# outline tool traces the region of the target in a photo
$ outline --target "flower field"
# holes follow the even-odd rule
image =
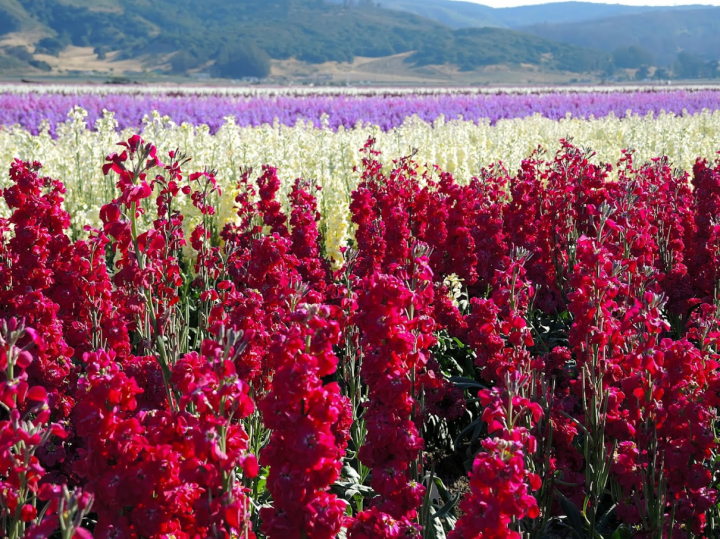
[[[254,92],[232,91],[220,93],[200,88],[171,92],[128,87],[122,92],[96,88],[90,91],[82,87],[72,89],[56,88],[41,92],[33,91],[33,87],[8,87],[8,92],[0,93],[0,126],[19,125],[36,135],[44,121],[48,123],[50,133],[54,134],[57,125],[64,122],[68,111],[74,107],[80,107],[87,111],[90,125],[102,118],[104,109],[112,111],[120,129],[139,129],[143,124],[143,117],[153,110],[177,124],[207,125],[215,134],[225,122],[226,117],[233,116],[239,126],[257,126],[276,123],[291,127],[299,122],[309,122],[336,130],[341,127],[353,128],[360,124],[372,124],[386,130],[401,126],[408,117],[415,116],[430,124],[441,117],[448,120],[488,121],[493,124],[499,120],[528,117],[537,114],[555,121],[569,116],[577,118],[625,117],[629,112],[641,116],[664,112],[678,115],[720,110],[720,90],[687,87],[674,90],[632,89],[614,92],[600,89],[576,89],[572,91],[560,92],[539,88],[531,92],[466,90],[417,92],[400,89],[390,89],[380,92],[351,90],[334,92],[322,89],[301,91],[261,90]]]
[[[97,104],[60,93],[3,95],[0,99],[39,99],[70,110],[45,122],[13,119],[0,130],[0,160],[9,170],[0,181],[0,535],[14,539],[68,538],[511,539],[692,539],[720,537],[720,447],[717,412],[720,400],[720,114],[709,91],[644,100],[636,95],[585,93],[583,115],[548,103],[568,103],[556,94],[494,96],[529,100],[532,114],[456,118],[442,102],[433,118],[359,108],[362,125],[294,117],[254,121],[219,102],[226,118],[146,111],[138,126],[130,123],[148,102],[124,107],[127,94],[93,96]],[[461,98],[463,93],[394,97],[411,102]],[[639,104],[635,114],[609,114],[623,98]],[[357,96],[278,96],[287,100],[353,99]],[[118,105],[116,112],[102,112],[102,102]]]

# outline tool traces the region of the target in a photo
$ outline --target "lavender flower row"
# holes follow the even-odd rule
[[[507,93],[489,94],[385,95],[368,96],[341,95],[273,96],[239,97],[215,95],[147,95],[113,94],[8,93],[0,94],[0,125],[9,126],[17,124],[36,134],[43,119],[49,121],[52,134],[56,125],[65,121],[68,111],[77,105],[88,111],[88,122],[92,126],[105,108],[114,112],[121,128],[135,128],[141,126],[143,116],[154,110],[178,123],[207,124],[214,133],[224,123],[225,116],[235,116],[239,125],[254,126],[277,121],[285,125],[295,125],[300,119],[319,125],[324,114],[331,129],[355,127],[359,122],[376,124],[386,131],[401,124],[409,117],[415,115],[430,123],[442,115],[447,119],[488,120],[493,123],[501,119],[526,117],[537,113],[554,120],[570,115],[581,118],[602,117],[609,115],[624,116],[629,112],[642,115],[664,111],[680,114],[720,109],[720,90],[675,90],[670,91],[647,91],[520,94]]]

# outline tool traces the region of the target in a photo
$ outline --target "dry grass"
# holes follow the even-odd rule
[[[31,50],[33,50],[36,43],[43,38],[48,36],[47,32],[41,28],[31,30],[27,30],[22,32],[11,32],[3,35],[0,39],[0,48],[19,46],[24,46]]]
[[[321,64],[309,64],[293,59],[272,61],[271,78],[278,82],[306,82],[345,84],[360,84],[365,83],[398,85],[435,84],[439,85],[502,84],[521,85],[532,84],[541,85],[570,83],[579,75],[572,73],[541,71],[535,66],[527,65],[511,67],[505,66],[491,66],[467,72],[460,71],[456,66],[446,65],[415,66],[405,60],[413,53],[409,52],[380,58],[358,57],[352,62],[329,62]],[[105,59],[99,60],[91,47],[68,46],[57,56],[35,53],[35,58],[48,63],[53,70],[47,74],[52,77],[76,74],[117,75],[169,70],[169,61],[174,53],[152,55],[148,54],[129,59],[120,59],[121,51],[108,52]],[[43,27],[5,34],[0,41],[0,49],[15,46],[24,46],[33,51],[36,43],[48,34]],[[97,9],[111,9],[109,2],[98,2]],[[192,72],[204,72],[211,66],[210,62]],[[71,4],[81,4],[87,0],[63,0]]]
[[[350,83],[368,82],[394,84],[414,84],[427,82],[449,84],[553,84],[569,82],[579,74],[572,73],[541,71],[535,66],[527,65],[512,67],[502,65],[492,66],[466,72],[461,71],[455,66],[447,65],[415,66],[405,61],[413,53],[411,52],[380,58],[356,57],[352,63],[329,62],[321,64],[308,64],[292,59],[272,62],[272,77],[289,81],[301,79],[310,80],[314,79],[319,82]]]
[[[95,72],[121,74],[125,72],[139,72],[154,69],[163,62],[162,58],[144,56],[128,59],[119,59],[121,51],[108,52],[104,60],[99,60],[92,47],[84,47],[68,46],[57,56],[42,54],[35,54],[36,59],[47,62],[52,68],[54,73],[60,73],[70,71]]]

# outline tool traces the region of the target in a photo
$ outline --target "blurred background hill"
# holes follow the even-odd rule
[[[437,0],[193,0],[0,0],[0,76],[4,78],[103,77],[113,79],[221,79],[329,83],[372,81],[460,83],[504,82],[508,83],[664,79],[712,79],[720,76],[720,8],[697,6],[666,8],[571,2],[498,9],[469,2]]]

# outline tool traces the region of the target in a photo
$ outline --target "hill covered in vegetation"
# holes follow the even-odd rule
[[[46,68],[33,57],[37,54],[57,55],[68,46],[91,47],[99,58],[112,53],[120,60],[141,57],[155,69],[178,74],[200,69],[222,77],[265,76],[269,71],[270,61],[293,58],[311,64],[330,62],[351,62],[357,57],[382,57],[413,52],[406,61],[415,65],[454,64],[466,70],[489,65],[528,65],[538,69],[583,72],[602,69],[612,58],[606,53],[506,29],[457,29],[415,14],[385,9],[372,2],[337,3],[318,0],[156,0],[0,0],[0,38],[26,31],[38,36],[32,47],[4,46],[5,64],[35,66],[36,70]]]
[[[636,14],[619,15],[581,22],[544,24],[537,24],[520,27],[524,31],[542,37],[577,45],[610,52],[620,47],[641,47],[651,53],[658,65],[671,65],[678,60],[679,54],[692,55],[705,60],[717,62],[720,58],[720,7],[704,7],[706,8],[661,10]]]
[[[576,1],[552,2],[540,4],[500,8],[495,8],[473,2],[458,0],[382,0],[381,5],[389,9],[413,13],[442,23],[455,28],[484,27],[494,27],[519,29],[525,26],[539,24],[559,24],[588,21],[611,17],[680,10],[700,9],[708,7],[703,5],[661,6],[642,6]],[[350,0],[329,0],[336,3],[344,3]]]

